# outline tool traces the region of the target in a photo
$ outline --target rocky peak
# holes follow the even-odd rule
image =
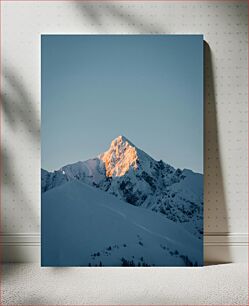
[[[111,142],[110,148],[105,152],[98,157],[105,163],[106,172],[106,176],[110,177],[117,176],[122,176],[126,173],[132,168],[135,170],[138,168],[138,153],[137,149],[128,139],[123,136],[119,136]]]

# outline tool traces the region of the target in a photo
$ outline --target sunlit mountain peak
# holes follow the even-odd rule
[[[100,155],[100,159],[104,162],[106,171],[106,176],[110,177],[115,176],[122,176],[126,173],[132,168],[135,170],[138,168],[138,159],[137,148],[124,136],[120,135],[111,142],[111,146],[107,151]]]

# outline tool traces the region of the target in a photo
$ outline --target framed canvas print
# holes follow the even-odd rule
[[[203,35],[41,35],[41,105],[42,109],[41,138],[42,159],[41,164],[41,252],[42,266],[143,266],[201,266],[203,262]]]

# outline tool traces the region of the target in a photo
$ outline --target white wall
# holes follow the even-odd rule
[[[2,89],[3,99],[1,132],[3,157],[4,161],[1,209],[2,213],[1,228],[3,232],[1,242],[4,247],[4,260],[17,261],[39,260],[40,244],[40,150],[39,136],[40,124],[40,34],[51,33],[90,33],[107,34],[112,33],[133,34],[146,33],[185,34],[202,33],[207,43],[205,50],[205,255],[206,261],[217,261],[221,262],[242,261],[247,259],[248,234],[247,225],[248,216],[247,205],[247,45],[247,1],[137,1],[101,2],[77,1],[2,1],[2,32],[1,41],[2,63]]]

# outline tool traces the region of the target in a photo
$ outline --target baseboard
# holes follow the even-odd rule
[[[248,233],[221,233],[214,232],[210,233],[204,233],[204,255],[205,263],[217,263],[240,262],[248,262]]]
[[[2,262],[24,262],[22,263],[29,262],[40,262],[40,233],[5,233],[0,235],[1,254],[1,258]]]
[[[211,233],[205,233],[204,238],[204,255],[205,263],[217,263],[240,262],[247,262],[248,258],[248,233],[217,233],[213,232]],[[0,235],[0,240],[2,259],[3,262],[40,262],[40,233],[6,233]]]

